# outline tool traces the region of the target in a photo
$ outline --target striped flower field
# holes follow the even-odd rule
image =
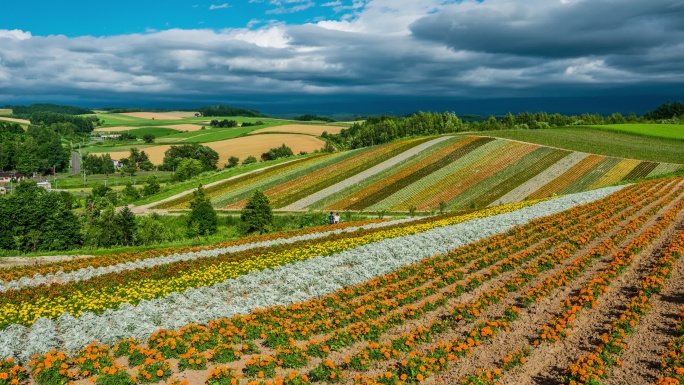
[[[249,175],[209,191],[214,207],[235,210],[243,208],[253,190],[262,189],[269,198],[274,208],[286,211],[310,210],[357,211],[435,211],[442,207],[450,210],[479,208],[586,191],[623,182],[672,173],[683,165],[640,161],[595,155],[488,137],[468,136],[444,136],[400,141],[369,149],[321,156],[292,164],[283,165],[256,175]],[[187,197],[163,205],[158,208],[187,208]]]
[[[358,384],[465,383],[469,384],[532,383],[537,379],[560,384],[676,383],[680,359],[681,303],[670,300],[684,293],[684,266],[679,259],[684,250],[684,178],[670,178],[494,207],[459,216],[452,215],[387,222],[369,222],[341,225],[320,233],[304,230],[190,250],[161,250],[139,255],[120,255],[0,270],[0,385],[35,384],[229,384],[258,385],[327,383]],[[566,167],[579,170],[596,167],[606,160],[585,157]],[[514,149],[510,156],[521,159],[538,150],[505,143]],[[443,142],[440,156],[460,151]],[[554,149],[537,155],[552,164]],[[637,364],[644,365],[636,374],[631,369]]]

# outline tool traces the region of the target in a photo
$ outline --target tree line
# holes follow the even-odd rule
[[[29,126],[26,131],[19,125],[15,123],[0,122],[0,171],[13,170],[29,175],[35,172],[46,174],[55,169],[58,173],[69,169],[70,151],[62,142],[60,134],[53,128],[42,126]]]
[[[452,112],[439,113],[419,112],[406,117],[400,117],[383,115],[378,117],[370,117],[361,123],[354,123],[351,127],[333,135],[324,133],[323,138],[340,148],[353,149],[386,143],[397,139],[416,136],[434,135],[470,131],[483,131],[513,129],[542,129],[554,127],[589,125],[624,124],[629,123],[676,123],[684,121],[684,105],[680,102],[672,103],[668,102],[640,117],[633,113],[624,116],[618,112],[608,116],[603,116],[599,114],[563,115],[558,113],[550,114],[546,112],[539,112],[535,113],[525,112],[514,115],[509,113],[499,118],[492,116],[483,121],[465,121]]]
[[[91,109],[81,107],[51,104],[33,104],[28,106],[19,105],[11,107],[13,111],[13,115],[18,118],[27,119],[36,112],[49,112],[67,115],[76,115],[95,114]]]
[[[234,116],[257,117],[267,117],[260,112],[255,110],[236,107],[226,106],[205,106],[197,108],[197,109],[202,115],[207,117],[220,116]]]

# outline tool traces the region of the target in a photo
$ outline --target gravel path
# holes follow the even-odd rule
[[[304,209],[308,206],[325,198],[341,190],[351,186],[365,179],[373,176],[383,171],[400,163],[440,142],[453,138],[450,136],[443,136],[414,147],[369,169],[343,181],[310,195],[282,209],[283,210],[299,210]]]
[[[550,182],[577,164],[590,155],[586,153],[573,152],[536,176],[506,194],[489,205],[494,206],[522,201],[528,196],[541,187]]]

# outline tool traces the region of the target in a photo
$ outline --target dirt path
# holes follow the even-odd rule
[[[94,255],[57,255],[55,256],[49,256],[27,257],[8,257],[0,258],[0,269],[18,266],[36,265],[47,264],[56,262],[76,260],[77,259],[90,258]]]

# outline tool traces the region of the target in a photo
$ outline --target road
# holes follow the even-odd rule
[[[73,152],[72,150],[71,155],[71,170],[70,175],[79,174],[81,171],[80,167],[79,154],[78,152]]]

